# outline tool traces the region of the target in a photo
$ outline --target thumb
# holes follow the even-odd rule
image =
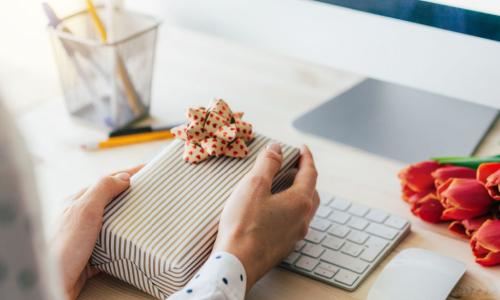
[[[251,171],[250,170],[250,175],[263,177],[270,185],[274,177],[281,167],[282,161],[282,154],[281,147],[279,143],[271,143],[263,150],[259,154],[253,167]]]
[[[107,205],[112,200],[121,193],[127,189],[130,185],[130,173],[123,172],[110,176],[106,176],[102,178],[95,184],[88,189],[83,196],[83,198],[90,202],[92,206],[93,205],[98,205],[103,207]]]

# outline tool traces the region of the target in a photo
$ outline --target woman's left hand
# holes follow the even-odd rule
[[[103,177],[97,183],[74,196],[74,200],[64,211],[55,236],[50,246],[52,253],[56,258],[59,267],[65,295],[69,299],[76,299],[84,285],[86,280],[98,273],[98,270],[89,266],[88,263],[98,236],[102,226],[103,216],[105,207],[117,196],[124,191],[130,186],[130,177],[141,169],[142,165],[128,170]]]

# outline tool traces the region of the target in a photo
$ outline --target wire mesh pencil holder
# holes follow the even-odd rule
[[[103,37],[97,29],[95,22],[86,10],[63,18],[56,28],[49,28],[62,88],[67,108],[71,115],[111,129],[120,128],[148,115],[151,101],[151,90],[156,44],[157,31],[160,23],[154,18],[139,14],[116,9],[113,13],[113,17],[106,25],[107,38],[103,41]],[[99,15],[105,15],[106,11],[100,6],[97,11]]]

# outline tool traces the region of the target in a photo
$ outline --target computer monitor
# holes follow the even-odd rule
[[[294,124],[298,129],[348,144],[384,156],[407,162],[425,159],[431,156],[471,154],[496,118],[500,107],[500,9],[486,1],[476,0],[477,7],[462,7],[465,3],[470,6],[470,1],[452,0],[429,1],[411,0],[324,0],[320,1],[302,0],[210,0],[184,0],[156,1],[148,0],[158,7],[154,12],[164,14],[165,22],[224,37],[255,47],[269,49],[291,56],[365,75],[368,79],[296,120]]]

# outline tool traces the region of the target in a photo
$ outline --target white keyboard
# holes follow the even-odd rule
[[[320,192],[321,203],[311,224],[305,239],[297,243],[293,252],[282,262],[281,266],[290,270],[337,287],[352,291],[356,289],[360,284],[376,266],[404,237],[409,232],[410,223],[400,217],[357,203]]]

